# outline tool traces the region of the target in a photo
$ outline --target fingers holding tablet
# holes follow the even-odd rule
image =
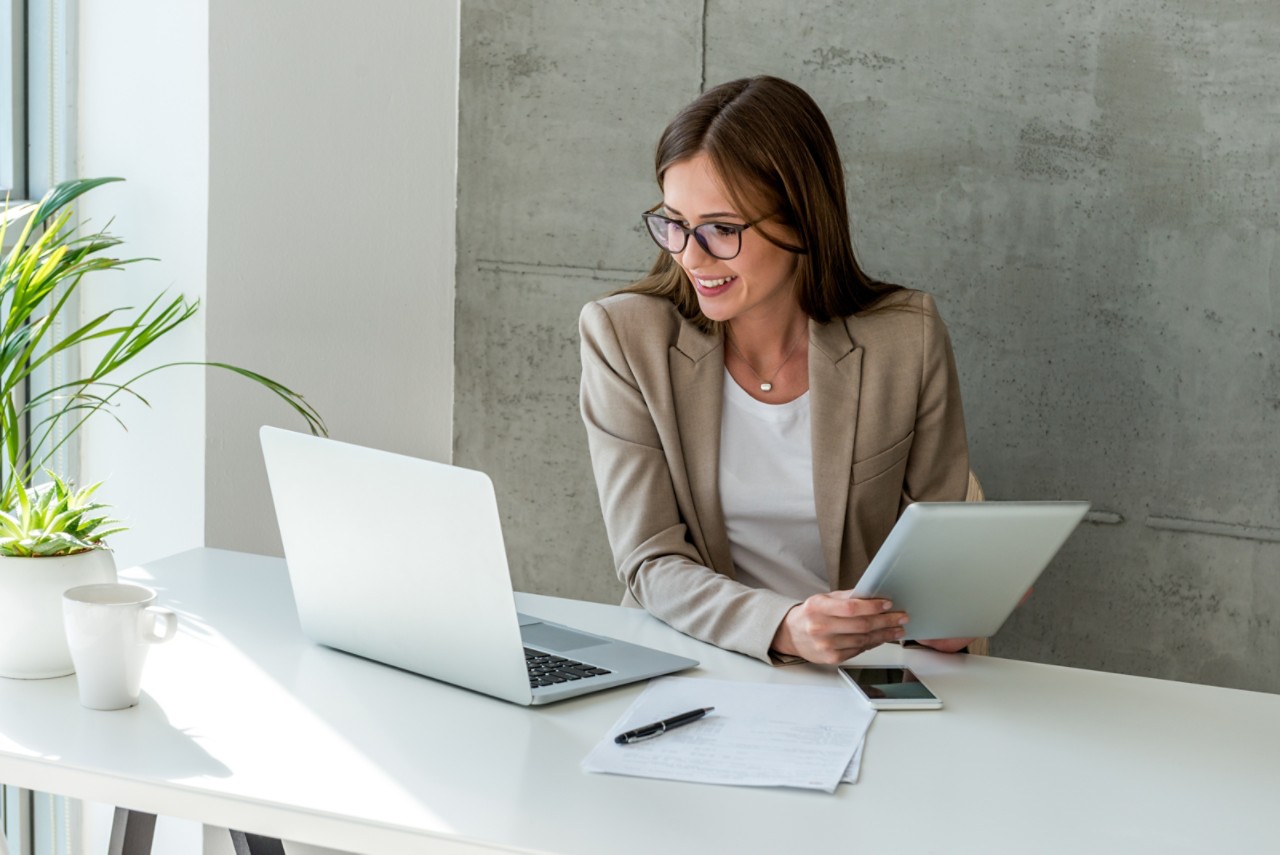
[[[847,590],[814,595],[789,610],[775,633],[772,648],[778,652],[801,657],[811,662],[835,664],[884,643],[902,639],[909,616],[904,612],[894,610],[891,602],[880,598],[864,599],[851,597]]]
[[[949,653],[955,653],[964,651],[974,640],[974,638],[948,638],[944,639],[920,639],[916,643],[920,645],[940,652]]]

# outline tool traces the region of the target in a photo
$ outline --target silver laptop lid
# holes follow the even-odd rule
[[[520,704],[530,704],[531,697],[494,488],[484,473],[270,427],[262,427],[260,437],[289,572],[304,633],[314,641]]]

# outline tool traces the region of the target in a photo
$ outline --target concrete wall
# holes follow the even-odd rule
[[[651,177],[652,150],[662,126],[703,86],[754,73],[775,73],[805,86],[825,108],[843,147],[862,261],[874,274],[935,293],[949,321],[961,369],[974,462],[993,499],[1084,498],[1097,509],[1044,576],[1033,599],[993,641],[999,655],[1240,687],[1280,690],[1280,201],[1280,7],[1271,2],[1107,1],[1092,4],[816,2],[795,6],[761,0],[611,4],[463,0],[455,430],[455,460],[494,473],[518,588],[612,601],[621,594],[612,573],[577,408],[576,316],[581,303],[638,276],[652,258],[637,215],[658,199]]]
[[[227,1],[210,4],[209,298],[207,316],[208,359],[251,367],[301,392],[319,409],[336,439],[437,459],[449,459],[451,448],[458,14],[457,0],[387,0],[367,6],[337,0]],[[257,433],[262,423],[304,431],[303,421],[268,392],[226,372],[209,372],[206,453],[206,545],[281,554]]]

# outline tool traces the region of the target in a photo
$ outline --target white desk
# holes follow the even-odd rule
[[[566,853],[941,852],[1160,852],[1280,851],[1280,697],[985,658],[883,648],[881,657],[905,657],[946,700],[942,712],[881,713],[871,730],[860,782],[834,794],[720,787],[582,774],[578,763],[640,689],[632,686],[535,710],[517,707],[310,644],[300,636],[282,561],[215,550],[197,550],[121,574],[156,587],[183,622],[178,639],[151,652],[141,705],[129,711],[98,713],[78,706],[74,678],[27,682],[0,680],[0,781],[305,842],[382,855],[401,853],[528,850]],[[829,670],[808,666],[775,669],[683,637],[640,611],[521,594],[522,610],[698,658],[704,667],[686,674],[787,683],[837,680]]]

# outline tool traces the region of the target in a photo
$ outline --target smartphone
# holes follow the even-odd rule
[[[839,668],[841,675],[877,710],[941,709],[943,705],[942,700],[935,694],[909,669],[903,666],[888,665],[871,667],[843,666]]]

